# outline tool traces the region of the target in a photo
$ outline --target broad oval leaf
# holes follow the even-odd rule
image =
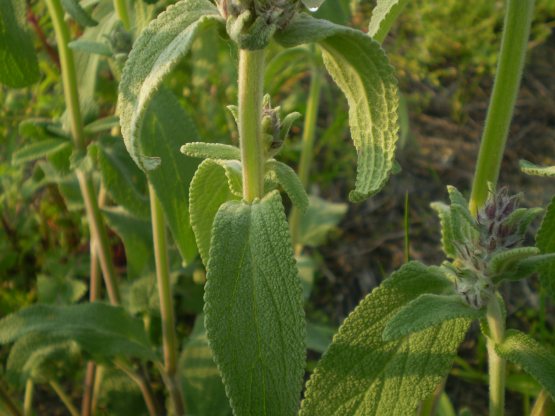
[[[332,344],[318,364],[308,383],[300,414],[305,416],[336,415],[406,415],[413,414],[419,402],[431,393],[448,373],[459,346],[470,323],[468,319],[456,319],[393,342],[383,342],[382,334],[386,324],[404,305],[424,293],[442,293],[453,286],[438,269],[413,262],[405,265],[366,297],[348,317],[335,336]]]
[[[288,47],[309,42],[317,42],[322,49],[325,66],[336,83],[346,96],[349,106],[349,122],[353,141],[358,155],[356,187],[349,195],[350,201],[359,202],[381,190],[390,175],[394,162],[394,155],[398,134],[398,113],[399,99],[397,83],[393,69],[380,45],[361,31],[334,24],[325,20],[315,19],[305,14],[298,14],[287,27],[276,36],[276,40]]]
[[[459,318],[465,318],[471,320],[479,319],[484,317],[484,311],[475,309],[466,304],[459,295],[450,295],[422,294],[402,308],[387,324],[382,335],[385,341],[393,341],[411,334],[417,332],[439,325],[443,322]]]
[[[528,373],[538,381],[550,395],[555,401],[555,352],[544,347],[528,335],[516,330],[508,330],[504,340],[501,344],[495,346],[496,351],[501,357],[521,366]]]
[[[25,26],[26,2],[19,0],[0,0],[0,82],[12,88],[21,88],[29,85],[37,81],[39,77],[39,72],[38,63],[33,44],[33,41]]]
[[[151,170],[157,167],[161,161],[157,155],[149,157],[144,155],[139,142],[143,119],[149,103],[159,88],[163,80],[189,51],[195,36],[199,30],[222,20],[216,7],[207,0],[184,0],[170,6],[146,27],[136,41],[125,64],[119,89],[118,108],[123,136],[128,150],[135,161],[143,170]]]
[[[373,11],[368,30],[368,35],[375,39],[378,42],[382,43],[391,28],[392,25],[404,8],[408,3],[408,0],[378,0],[376,6]]]
[[[294,415],[298,407],[305,362],[305,331],[302,288],[297,272],[287,222],[279,193],[275,190],[262,199],[251,204],[235,201],[226,202],[219,210],[214,221],[212,240],[205,292],[205,321],[209,340],[226,387],[226,391],[236,415]]]
[[[190,189],[190,201],[189,206],[190,216],[190,220],[195,236],[198,249],[202,260],[205,266],[208,265],[210,244],[211,239],[213,222],[217,212],[221,205],[227,201],[241,199],[231,191],[225,171],[215,160],[208,159],[200,164],[191,182]]]

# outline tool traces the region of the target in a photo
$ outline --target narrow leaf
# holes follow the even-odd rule
[[[542,166],[534,164],[526,160],[520,160],[519,164],[522,172],[529,175],[549,177],[555,176],[555,166]]]
[[[110,57],[112,56],[112,52],[108,45],[100,42],[91,41],[83,39],[79,39],[69,43],[68,46],[74,50],[86,53],[92,54],[96,54],[101,56]]]
[[[66,12],[79,24],[86,27],[95,26],[99,23],[91,17],[81,6],[78,0],[61,0],[61,3]]]
[[[12,164],[17,165],[35,160],[53,154],[63,149],[71,148],[71,142],[61,139],[46,139],[28,145],[21,148],[14,152],[12,156]]]
[[[362,32],[342,26],[336,25],[328,21],[315,19],[305,14],[298,14],[276,38],[279,42],[288,47],[309,42],[317,42],[322,47],[325,66],[332,77],[345,95],[349,104],[349,122],[353,141],[358,154],[357,175],[355,188],[348,197],[354,202],[359,202],[376,193],[383,187],[389,176],[393,166],[395,147],[398,137],[398,89],[393,70],[379,44]]]
[[[33,41],[25,25],[26,7],[26,2],[19,0],[0,0],[0,82],[12,88],[21,88],[32,84],[38,80],[39,76],[39,72],[38,63],[34,48]]]
[[[471,307],[463,301],[459,295],[452,295],[448,296],[444,295],[423,294],[403,307],[399,311],[387,324],[382,335],[385,341],[393,341],[411,334],[417,332],[439,325],[443,322],[459,318],[464,318],[470,320],[480,319],[484,316],[484,312]]]
[[[455,247],[453,243],[455,241],[454,237],[454,233],[452,219],[452,213],[449,206],[441,202],[434,202],[430,204],[432,209],[437,213],[440,220],[441,230],[441,237],[442,247],[443,251],[447,257],[454,259],[457,255]]]
[[[122,132],[127,148],[135,162],[144,170],[151,170],[158,166],[160,162],[159,155],[145,156],[148,152],[142,150],[138,140],[141,135],[142,122],[149,103],[159,88],[163,80],[189,51],[194,38],[199,30],[222,20],[217,9],[209,0],[183,0],[170,6],[147,26],[135,42],[132,50],[126,62],[119,87],[118,110],[121,122]],[[187,140],[198,136],[190,136]]]
[[[380,43],[382,43],[390,30],[392,25],[404,8],[408,2],[408,0],[378,0],[376,6],[373,11],[368,30],[368,35],[370,36]]]
[[[469,319],[456,319],[393,342],[384,342],[382,338],[383,330],[392,317],[407,303],[425,293],[442,293],[452,285],[438,269],[413,262],[403,266],[362,301],[341,326],[332,343],[314,371],[308,383],[300,414],[304,416],[311,415],[406,415],[413,414],[420,401],[431,393],[449,372],[458,347],[469,325]]]
[[[241,156],[240,149],[234,146],[218,143],[193,142],[185,144],[181,148],[181,152],[189,157],[228,160],[241,160]]]
[[[555,198],[553,198],[547,209],[541,225],[536,236],[536,244],[543,254],[555,254]],[[552,260],[540,266],[539,269],[540,282],[553,299],[555,299],[555,261]]]
[[[298,407],[305,362],[305,331],[302,290],[298,276],[290,240],[287,222],[279,193],[274,191],[261,200],[251,205],[235,201],[226,202],[219,210],[214,221],[205,295],[205,321],[209,340],[226,387],[226,391],[235,414],[243,415],[295,415]]]
[[[515,330],[508,330],[503,342],[496,346],[496,351],[501,357],[521,366],[528,373],[538,381],[555,401],[555,352],[544,347],[528,335]]]
[[[275,173],[278,183],[282,186],[283,190],[287,193],[293,204],[302,212],[303,212],[307,209],[309,202],[305,189],[295,171],[287,165],[281,162],[272,159],[266,162],[266,169]]]
[[[211,159],[208,159],[200,164],[191,182],[190,189],[190,220],[195,236],[199,252],[204,265],[208,264],[213,221],[221,205],[225,202],[240,198],[233,194],[229,187],[225,172],[219,164]]]

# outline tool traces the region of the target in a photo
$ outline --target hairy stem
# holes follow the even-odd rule
[[[301,156],[299,164],[298,173],[300,179],[305,189],[307,188],[313,159],[315,136],[320,97],[322,76],[317,64],[313,64],[311,71],[311,81],[303,130]],[[300,222],[301,215],[296,206],[293,206],[289,219],[292,243],[298,256],[302,250],[302,245],[299,244]]]
[[[482,139],[473,183],[470,201],[470,209],[474,215],[482,204],[486,201],[488,194],[488,182],[496,184],[499,174],[502,159],[522,75],[534,6],[534,0],[508,0],[507,5],[500,53],[496,75]]]
[[[25,390],[24,398],[23,413],[24,416],[32,416],[33,414],[32,407],[34,388],[34,383],[32,379],[28,379],[26,383]]]
[[[182,393],[177,380],[177,357],[178,349],[171,288],[166,233],[166,227],[164,215],[161,205],[152,185],[149,186],[151,217],[156,268],[157,283],[160,301],[160,308],[162,327],[164,359],[164,377],[170,394],[175,416],[181,416],[185,414],[184,403]]]
[[[241,49],[239,57],[239,130],[243,179],[243,199],[247,202],[251,202],[255,199],[263,197],[264,159],[264,149],[262,141],[261,123],[263,90],[264,62],[264,50],[257,50],[253,51]]]
[[[126,0],[113,0],[115,10],[119,19],[123,24],[124,28],[128,31],[131,29],[131,25],[127,7],[126,2]]]
[[[505,391],[506,361],[498,355],[495,350],[495,345],[500,343],[504,340],[505,332],[505,323],[499,299],[494,295],[487,306],[487,313],[486,317],[490,334],[490,336],[487,341],[489,380],[489,416],[502,416],[504,413]]]
[[[79,413],[77,409],[72,402],[70,397],[66,394],[62,387],[55,381],[50,381],[49,383],[51,387],[55,392],[63,403],[71,415],[72,416],[79,416]]]
[[[535,402],[531,412],[529,416],[547,416],[555,414],[555,404],[545,389],[542,389]]]
[[[2,382],[0,380],[0,399],[4,404],[7,411],[11,413],[8,413],[13,416],[22,416],[22,414],[18,406],[14,403],[9,394],[6,388]]]

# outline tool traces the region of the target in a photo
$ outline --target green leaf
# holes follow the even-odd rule
[[[91,17],[80,5],[78,0],[61,0],[61,3],[65,11],[79,24],[86,27],[98,25],[98,22]]]
[[[502,343],[495,346],[496,351],[501,357],[521,366],[528,373],[538,381],[550,395],[552,399],[555,399],[555,352],[544,347],[528,335],[515,330],[508,330]]]
[[[66,306],[58,306],[37,304],[21,310],[0,320],[0,344],[5,344],[13,342],[28,334],[37,333],[58,336],[62,339],[75,341],[82,348],[98,359],[105,359],[119,355],[149,359],[155,359],[155,355],[150,346],[141,321],[130,316],[123,308],[96,302]]]
[[[471,307],[463,301],[459,295],[447,295],[422,294],[402,308],[387,324],[382,335],[385,341],[394,341],[411,334],[436,326],[447,321],[459,318],[464,318],[470,320],[480,319],[484,316],[484,312]]]
[[[119,117],[115,116],[109,116],[102,118],[98,119],[88,124],[84,128],[86,135],[102,132],[107,130],[111,130],[114,127],[119,127]]]
[[[226,391],[235,414],[246,415],[293,415],[297,412],[305,363],[305,331],[302,290],[298,276],[290,240],[287,222],[279,193],[275,191],[250,205],[243,202],[231,201],[221,206],[214,221],[205,295],[205,322],[209,340],[226,387]]]
[[[509,271],[513,270],[516,264],[523,260],[539,254],[540,250],[535,247],[518,247],[512,249],[504,250],[492,256],[488,264],[489,271],[493,274],[503,273],[505,271]]]
[[[549,177],[555,176],[555,166],[542,166],[534,164],[526,160],[520,160],[519,164],[522,172],[529,175]]]
[[[424,293],[442,293],[452,287],[452,283],[446,279],[438,268],[425,266],[412,261],[402,267],[363,300],[344,322],[309,380],[300,414],[304,416],[313,415],[412,415],[420,401],[431,393],[449,372],[458,347],[462,341],[469,324],[467,319],[456,319],[393,342],[384,342],[382,336],[385,326],[403,306]]]
[[[204,158],[226,160],[241,160],[241,155],[240,150],[238,147],[230,145],[218,143],[193,142],[185,144],[181,148],[181,153],[194,158]]]
[[[154,270],[154,258],[152,242],[152,229],[149,221],[137,218],[131,215],[120,207],[114,208],[103,208],[103,214],[110,228],[113,229],[122,240],[125,248],[127,271],[128,278],[137,278],[146,273]]]
[[[542,253],[549,254],[555,253],[555,198],[553,198],[547,209],[536,237],[536,244]],[[539,270],[540,282],[552,298],[555,299],[555,261],[551,261],[540,266]]]
[[[299,242],[303,245],[312,247],[316,247],[325,243],[329,233],[334,230],[345,215],[348,209],[347,204],[341,203],[335,203],[327,201],[312,195],[309,198],[309,204],[307,209],[301,217]]]
[[[58,152],[61,150],[72,147],[71,142],[63,139],[46,139],[28,145],[21,148],[14,152],[12,156],[12,164],[17,165],[45,157]]]
[[[70,304],[76,302],[87,293],[87,285],[82,281],[64,276],[57,276],[51,277],[43,275],[39,275],[37,278],[37,283],[38,301],[41,303],[64,304]]]
[[[140,218],[147,219],[150,217],[150,211],[148,198],[139,190],[138,186],[143,189],[145,188],[144,178],[143,174],[130,159],[122,144],[121,139],[117,142],[105,140],[98,143],[93,143],[88,147],[89,152],[96,161],[102,180],[103,185],[110,196],[117,204],[125,208],[126,210]]]
[[[332,341],[332,339],[336,331],[336,329],[326,325],[317,324],[312,322],[307,322],[306,335],[306,340],[307,348],[313,351],[320,353],[324,353]]]
[[[357,175],[355,188],[348,197],[354,202],[359,202],[376,193],[383,187],[389,176],[393,166],[395,147],[398,137],[398,88],[393,69],[390,65],[385,54],[379,44],[362,32],[342,26],[336,25],[328,21],[315,19],[305,14],[299,14],[290,23],[275,39],[287,47],[309,42],[317,42],[323,50],[324,63],[328,71],[345,95],[349,104],[349,121],[352,137],[358,154]]]
[[[306,210],[309,204],[308,196],[299,178],[293,169],[284,163],[272,159],[266,162],[266,170],[274,173],[278,182],[289,197],[294,205],[302,212]]]
[[[232,413],[221,377],[213,357],[204,326],[204,315],[200,314],[196,318],[193,331],[180,357],[179,364],[181,379],[188,413],[197,416],[226,416]]]
[[[182,156],[179,152],[179,147],[191,137],[197,137],[197,132],[193,122],[180,105],[176,97],[166,89],[160,89],[158,93],[153,97],[145,117],[143,128],[141,132],[140,145],[145,151],[160,158],[162,162],[157,169],[146,172],[149,181],[152,185],[159,199],[172,235],[185,263],[190,263],[195,257],[197,253],[193,231],[189,222],[188,201],[190,184],[198,164],[197,160]]]
[[[453,259],[456,258],[457,254],[454,244],[454,230],[452,218],[452,212],[449,206],[441,202],[434,202],[430,204],[432,209],[437,213],[440,220],[441,230],[441,235],[442,249],[446,256]]]
[[[174,5],[170,6],[147,26],[135,42],[132,50],[126,62],[119,87],[118,110],[120,117],[123,137],[128,150],[135,162],[144,170],[151,170],[158,166],[160,161],[159,155],[146,156],[147,149],[142,150],[139,141],[144,116],[150,102],[159,88],[163,80],[189,51],[194,38],[201,29],[222,20],[216,7],[207,0],[182,0]],[[185,138],[190,140],[197,135]],[[186,141],[182,139],[181,144]]]
[[[240,199],[231,192],[228,183],[224,169],[216,162],[209,158],[200,164],[191,182],[190,189],[190,221],[193,228],[199,252],[204,265],[208,264],[213,221],[219,208],[224,202]]]
[[[28,32],[25,24],[26,18],[26,2],[19,0],[0,0],[0,82],[12,88],[20,88],[25,87],[34,83],[39,79],[39,71],[37,58],[35,52],[32,38]]]
[[[376,6],[373,11],[368,30],[368,35],[375,39],[377,42],[382,43],[390,30],[392,25],[404,8],[408,3],[408,0],[378,0]]]
[[[101,56],[110,57],[112,56],[112,52],[108,45],[104,43],[92,41],[81,39],[76,40],[68,43],[68,46],[74,50],[90,54],[96,54]]]

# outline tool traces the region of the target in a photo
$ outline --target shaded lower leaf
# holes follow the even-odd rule
[[[205,295],[205,322],[209,340],[226,387],[226,391],[235,414],[242,415],[294,415],[298,407],[305,362],[305,330],[302,291],[296,268],[286,218],[279,193],[274,191],[261,200],[251,204],[235,201],[227,202],[221,206],[214,221]]]
[[[543,220],[539,230],[536,236],[536,244],[543,254],[549,254],[555,253],[555,198],[553,198],[547,209]],[[555,299],[555,260],[540,266],[539,271],[541,285],[543,286],[553,299]]]
[[[55,153],[63,149],[72,147],[71,142],[61,139],[46,139],[30,144],[19,149],[13,153],[12,162],[15,165],[35,160]]]
[[[508,330],[503,342],[495,347],[498,354],[509,361],[519,365],[542,385],[554,400],[555,398],[555,352],[544,347],[528,335],[515,330]]]
[[[306,246],[316,247],[325,243],[328,235],[332,230],[336,229],[337,224],[340,222],[346,213],[348,208],[347,204],[341,203],[335,203],[327,201],[315,196],[310,196],[308,209],[301,215],[299,243]]]
[[[468,321],[460,318],[392,342],[384,342],[381,335],[387,323],[407,303],[425,293],[442,293],[452,285],[438,269],[413,262],[403,266],[362,301],[341,326],[331,345],[317,366],[308,383],[300,414],[305,416],[312,415],[408,415],[414,412],[419,402],[434,390],[450,369],[458,347],[468,327]]]
[[[308,196],[299,178],[293,169],[287,165],[281,162],[272,159],[266,162],[266,169],[274,173],[278,182],[289,197],[294,205],[302,212],[306,210],[309,204]]]

